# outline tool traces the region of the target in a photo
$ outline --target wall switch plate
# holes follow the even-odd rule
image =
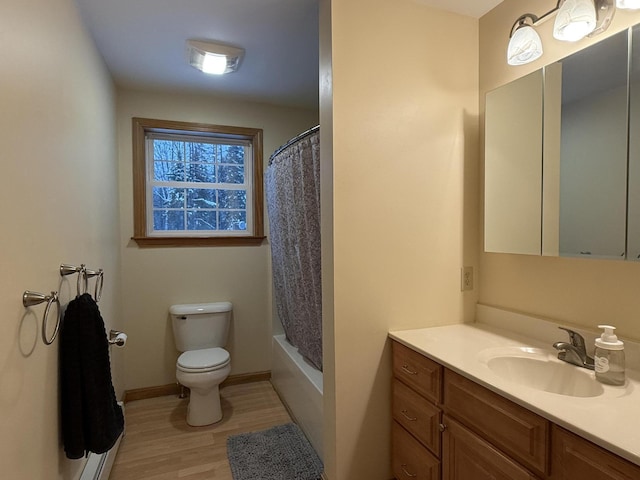
[[[473,267],[472,266],[466,266],[461,269],[461,291],[469,291],[474,289]]]

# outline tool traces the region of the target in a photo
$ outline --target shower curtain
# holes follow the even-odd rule
[[[273,154],[265,173],[265,188],[269,220],[270,238],[276,310],[284,329],[288,341],[297,348],[300,354],[316,367],[322,371],[322,321],[320,221],[320,161],[319,128],[315,128],[295,138]]]

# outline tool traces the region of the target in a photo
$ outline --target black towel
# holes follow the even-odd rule
[[[104,323],[96,303],[89,294],[84,294],[68,303],[60,333],[61,420],[64,448],[67,457],[73,459],[81,458],[90,452],[101,453],[106,452],[114,445],[124,428],[124,420],[122,410],[117,403],[112,382],[109,355],[109,346]]]

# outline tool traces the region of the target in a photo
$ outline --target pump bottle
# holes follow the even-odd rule
[[[597,327],[605,330],[600,337],[595,339],[595,376],[597,380],[604,384],[617,385],[624,385],[625,381],[625,364],[624,343],[618,339],[614,332],[615,327],[607,325],[600,325]]]

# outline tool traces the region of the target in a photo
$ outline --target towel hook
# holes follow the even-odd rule
[[[97,304],[101,298],[104,281],[104,272],[102,268],[96,271],[87,269],[85,268],[84,272],[85,280],[85,294],[88,289],[88,278],[97,277],[96,280],[94,292],[94,298]]]
[[[27,290],[23,294],[23,304],[25,308],[47,302],[47,304],[43,315],[42,326],[42,339],[46,345],[51,345],[57,336],[60,325],[60,304],[57,292],[52,291],[50,295],[44,295],[44,294]],[[48,319],[51,307],[55,302],[57,309],[56,322],[53,334],[52,334],[51,338],[47,338],[48,324]]]

